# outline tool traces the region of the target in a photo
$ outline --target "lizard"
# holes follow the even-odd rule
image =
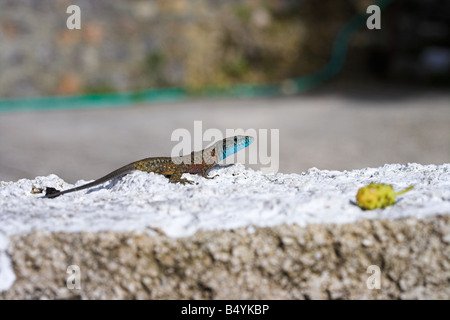
[[[42,198],[54,198],[65,194],[90,188],[138,170],[150,173],[151,172],[169,176],[169,182],[174,183],[179,182],[184,185],[188,183],[193,185],[193,181],[180,177],[185,173],[201,174],[201,176],[207,179],[213,179],[215,177],[208,177],[207,172],[220,161],[246,147],[250,145],[255,139],[250,136],[235,136],[230,138],[226,138],[200,151],[190,153],[192,154],[176,157],[155,157],[147,158],[133,162],[118,169],[92,182],[73,188],[61,191],[51,188],[47,188],[46,195]]]

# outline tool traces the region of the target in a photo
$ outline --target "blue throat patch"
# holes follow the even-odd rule
[[[250,145],[253,141],[254,139],[251,137],[247,136],[243,139],[239,141],[236,140],[236,136],[235,139],[234,144],[230,146],[228,148],[224,148],[223,147],[221,160],[222,160],[229,156],[234,154]],[[228,138],[225,140],[229,140],[233,138]]]

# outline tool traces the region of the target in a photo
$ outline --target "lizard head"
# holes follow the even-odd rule
[[[224,159],[229,156],[245,148],[251,144],[254,140],[254,138],[250,136],[233,136],[235,137],[231,137],[223,139],[222,144],[222,150],[218,151],[219,159],[219,161]]]

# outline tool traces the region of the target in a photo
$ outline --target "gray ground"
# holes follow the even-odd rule
[[[202,100],[134,106],[129,108],[40,112],[8,113],[0,114],[0,181],[11,181],[54,173],[71,183],[81,179],[94,179],[132,161],[151,156],[170,155],[171,149],[176,143],[169,141],[173,130],[183,127],[193,132],[193,120],[203,120],[203,129],[216,128],[224,131],[228,128],[280,129],[279,173],[303,172],[311,167],[342,170],[381,166],[386,163],[400,163],[415,162],[423,164],[441,164],[450,161],[450,93],[443,91],[418,90],[412,89],[324,90],[293,97],[262,99]]]

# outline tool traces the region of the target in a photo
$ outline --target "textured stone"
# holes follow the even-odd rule
[[[109,232],[54,233],[38,232],[10,237],[9,252],[16,278],[12,287],[0,294],[3,299],[246,299],[450,299],[450,249],[446,241],[450,224],[450,214],[419,220],[412,218],[391,221],[379,220],[367,220],[347,225],[311,225],[304,227],[293,225],[282,225],[270,228],[253,228],[250,233],[244,229],[228,231],[199,232],[192,237],[178,238],[134,232],[121,233]],[[69,275],[66,271],[69,265],[79,265],[81,274],[81,289],[68,289],[65,284]],[[369,290],[366,284],[370,274],[366,269],[372,265],[379,266],[381,273],[381,289]]]

